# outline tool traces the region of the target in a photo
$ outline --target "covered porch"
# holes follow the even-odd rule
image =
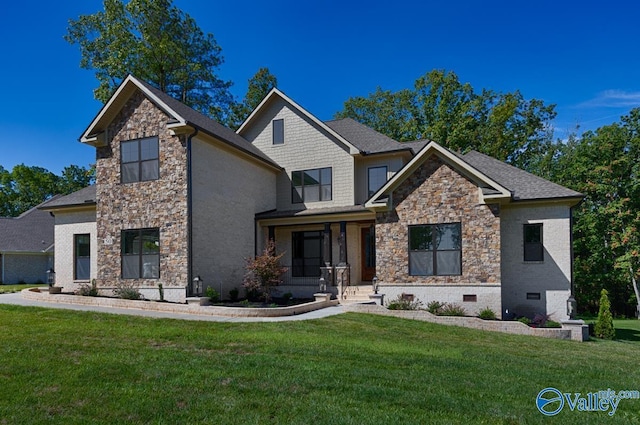
[[[309,297],[319,291],[331,292],[338,300],[352,299],[370,291],[372,280],[376,273],[375,264],[375,214],[362,206],[290,211],[272,211],[256,215],[256,255],[261,254],[268,240],[274,240],[277,254],[284,254],[280,263],[288,269],[282,277],[282,284],[277,288],[283,294],[289,292],[295,297]]]

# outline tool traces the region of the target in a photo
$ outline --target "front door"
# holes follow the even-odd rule
[[[361,229],[361,281],[372,281],[372,280],[376,273],[375,268],[376,255],[375,248],[375,236],[374,227],[372,226]]]

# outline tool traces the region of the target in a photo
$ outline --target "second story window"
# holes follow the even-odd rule
[[[284,120],[282,119],[277,119],[272,121],[273,133],[273,145],[285,144],[284,143]]]
[[[159,179],[159,153],[158,136],[126,141],[121,143],[121,179],[122,183],[126,183],[155,180]]]
[[[292,172],[292,203],[312,202],[323,201],[328,201],[332,199],[332,168],[323,168]]]
[[[372,167],[368,168],[368,197],[370,198],[376,192],[386,183],[387,179],[387,166],[380,166],[378,167]]]

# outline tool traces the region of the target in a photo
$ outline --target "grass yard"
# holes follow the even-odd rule
[[[41,283],[39,284],[4,284],[0,285],[0,294],[9,293],[19,292],[23,290],[24,289],[34,287],[43,287],[47,286],[47,284]]]
[[[566,408],[556,416],[546,417],[537,411],[534,400],[541,389],[552,386],[564,392],[586,392],[602,390],[640,390],[640,369],[637,361],[638,339],[629,333],[625,342],[602,341],[582,343],[491,333],[414,321],[352,313],[313,321],[268,323],[218,323],[169,320],[0,305],[0,424],[317,424],[563,424],[640,423],[640,400],[622,400],[613,418],[601,412],[576,412]],[[628,332],[640,333],[634,322]]]

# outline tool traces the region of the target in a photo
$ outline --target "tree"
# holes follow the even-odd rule
[[[269,240],[263,254],[254,258],[247,259],[247,272],[244,279],[243,286],[250,292],[258,292],[265,302],[271,302],[273,288],[280,284],[282,274],[286,272],[288,268],[280,266],[280,260],[284,254],[275,255],[275,244],[273,240]]]
[[[58,176],[41,167],[21,165],[16,165],[10,173],[0,165],[0,217],[15,217],[57,194],[68,194],[93,183],[95,170],[73,165],[64,168],[62,175]]]
[[[476,150],[525,169],[537,163],[539,155],[545,152],[552,137],[549,124],[556,114],[554,105],[546,105],[538,99],[526,100],[519,91],[504,94],[486,90],[476,93],[469,83],[461,83],[455,73],[442,70],[434,70],[415,80],[414,89],[405,89],[394,92],[378,89],[367,97],[353,97],[345,102],[344,109],[336,114],[336,118],[352,118],[398,141],[431,139],[455,151]]]
[[[95,70],[99,85],[93,92],[96,99],[106,102],[123,79],[130,74],[150,83],[191,107],[219,120],[225,119],[233,99],[228,89],[231,84],[220,79],[215,72],[223,62],[220,47],[211,33],[205,34],[197,25],[194,19],[174,6],[171,0],[131,0],[125,4],[124,0],[104,0],[104,10],[91,15],[82,15],[76,20],[70,20],[66,39],[70,44],[79,44],[81,52],[80,66],[85,69]]]
[[[574,212],[574,241],[576,297],[581,308],[594,313],[598,307],[596,303],[601,288],[607,289],[614,312],[627,315],[636,314],[639,309],[638,280],[640,276],[640,191],[640,109],[634,109],[619,122],[584,133],[580,138],[573,137],[562,147],[550,167],[554,180],[583,193],[586,199]]]
[[[248,80],[248,87],[247,92],[242,102],[233,104],[231,108],[231,112],[227,121],[227,126],[233,129],[237,129],[273,88],[277,87],[277,78],[270,72],[268,68],[264,67],[259,69],[253,77]]]
[[[606,289],[602,289],[601,293],[599,311],[596,323],[594,328],[595,336],[599,338],[608,339],[615,339],[615,332],[612,315],[610,309],[610,303],[608,297],[608,293]]]

